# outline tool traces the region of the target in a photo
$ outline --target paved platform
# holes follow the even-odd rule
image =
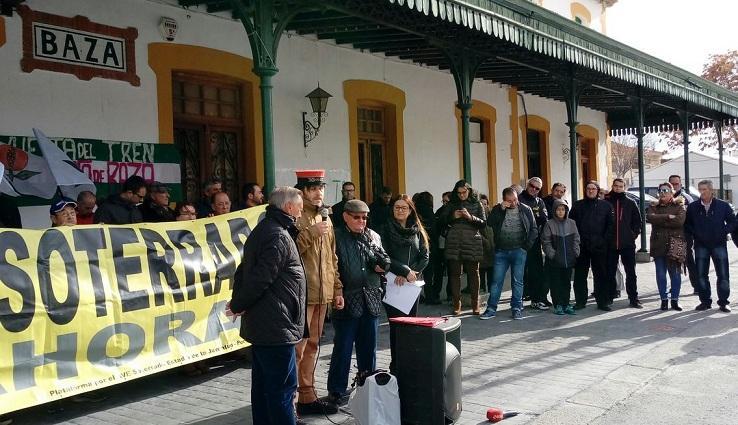
[[[645,305],[643,310],[629,309],[626,297],[615,301],[613,313],[600,312],[591,304],[576,316],[556,316],[551,313],[526,309],[524,321],[512,321],[507,306],[493,320],[481,321],[469,314],[462,316],[463,413],[458,424],[486,424],[485,411],[492,406],[520,412],[520,416],[506,420],[505,424],[584,424],[633,423],[656,424],[691,423],[736,424],[735,395],[738,391],[738,311],[728,314],[717,311],[697,312],[693,310],[698,301],[685,275],[682,296],[683,312],[660,312],[653,263],[637,265],[641,298]],[[48,406],[40,406],[14,414],[15,424],[75,424],[79,425],[136,424],[251,424],[249,396],[250,366],[242,361],[221,361],[207,374],[193,379],[172,371],[140,379],[113,388],[109,400],[94,404],[81,404],[63,401],[50,412]],[[332,331],[329,324],[322,345],[316,375],[318,391],[324,395],[331,348]],[[378,368],[389,365],[388,327],[385,321],[380,328]],[[420,315],[448,314],[449,306],[421,306]],[[738,279],[738,250],[730,243],[731,275]],[[354,424],[350,416],[340,413],[329,417],[333,423]],[[305,418],[309,424],[331,424],[326,418]]]

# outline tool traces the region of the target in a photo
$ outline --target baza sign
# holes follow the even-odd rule
[[[20,65],[24,72],[31,72],[37,69],[73,74],[84,81],[96,77],[126,81],[135,86],[140,86],[140,78],[136,75],[135,54],[135,41],[139,32],[134,28],[119,28],[92,22],[84,16],[66,17],[31,10],[28,6],[20,5],[17,10],[23,19],[23,58]]]
[[[108,69],[125,70],[124,39],[105,37],[95,34],[54,27],[44,24],[34,23],[34,57],[67,63],[73,63],[96,67],[100,67]]]

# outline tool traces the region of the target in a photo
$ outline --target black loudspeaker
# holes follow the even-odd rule
[[[391,349],[394,373],[398,381],[402,420],[403,424],[434,425],[443,425],[455,422],[462,412],[461,396],[461,339],[460,334],[461,320],[449,317],[447,321],[439,323],[432,327],[390,322],[390,330],[394,335],[394,345]]]

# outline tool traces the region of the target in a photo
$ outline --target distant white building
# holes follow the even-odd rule
[[[689,161],[690,171],[690,186],[696,187],[701,180],[712,180],[715,189],[719,189],[719,164],[718,155],[709,153],[690,151]],[[682,152],[682,154],[653,168],[646,170],[644,175],[645,187],[658,186],[658,184],[668,180],[668,176],[676,174],[684,177],[684,157]],[[724,177],[725,199],[733,203],[733,195],[738,189],[738,158],[726,155],[724,157]],[[635,172],[633,181],[638,183],[638,173]]]

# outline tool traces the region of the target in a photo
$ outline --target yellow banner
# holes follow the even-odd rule
[[[231,296],[234,272],[241,260],[244,242],[264,212],[264,206],[217,217],[194,221],[120,226],[83,226],[33,230],[0,229],[0,414],[116,384],[229,352],[249,345],[239,337],[240,319],[233,322],[225,316],[225,305]]]

